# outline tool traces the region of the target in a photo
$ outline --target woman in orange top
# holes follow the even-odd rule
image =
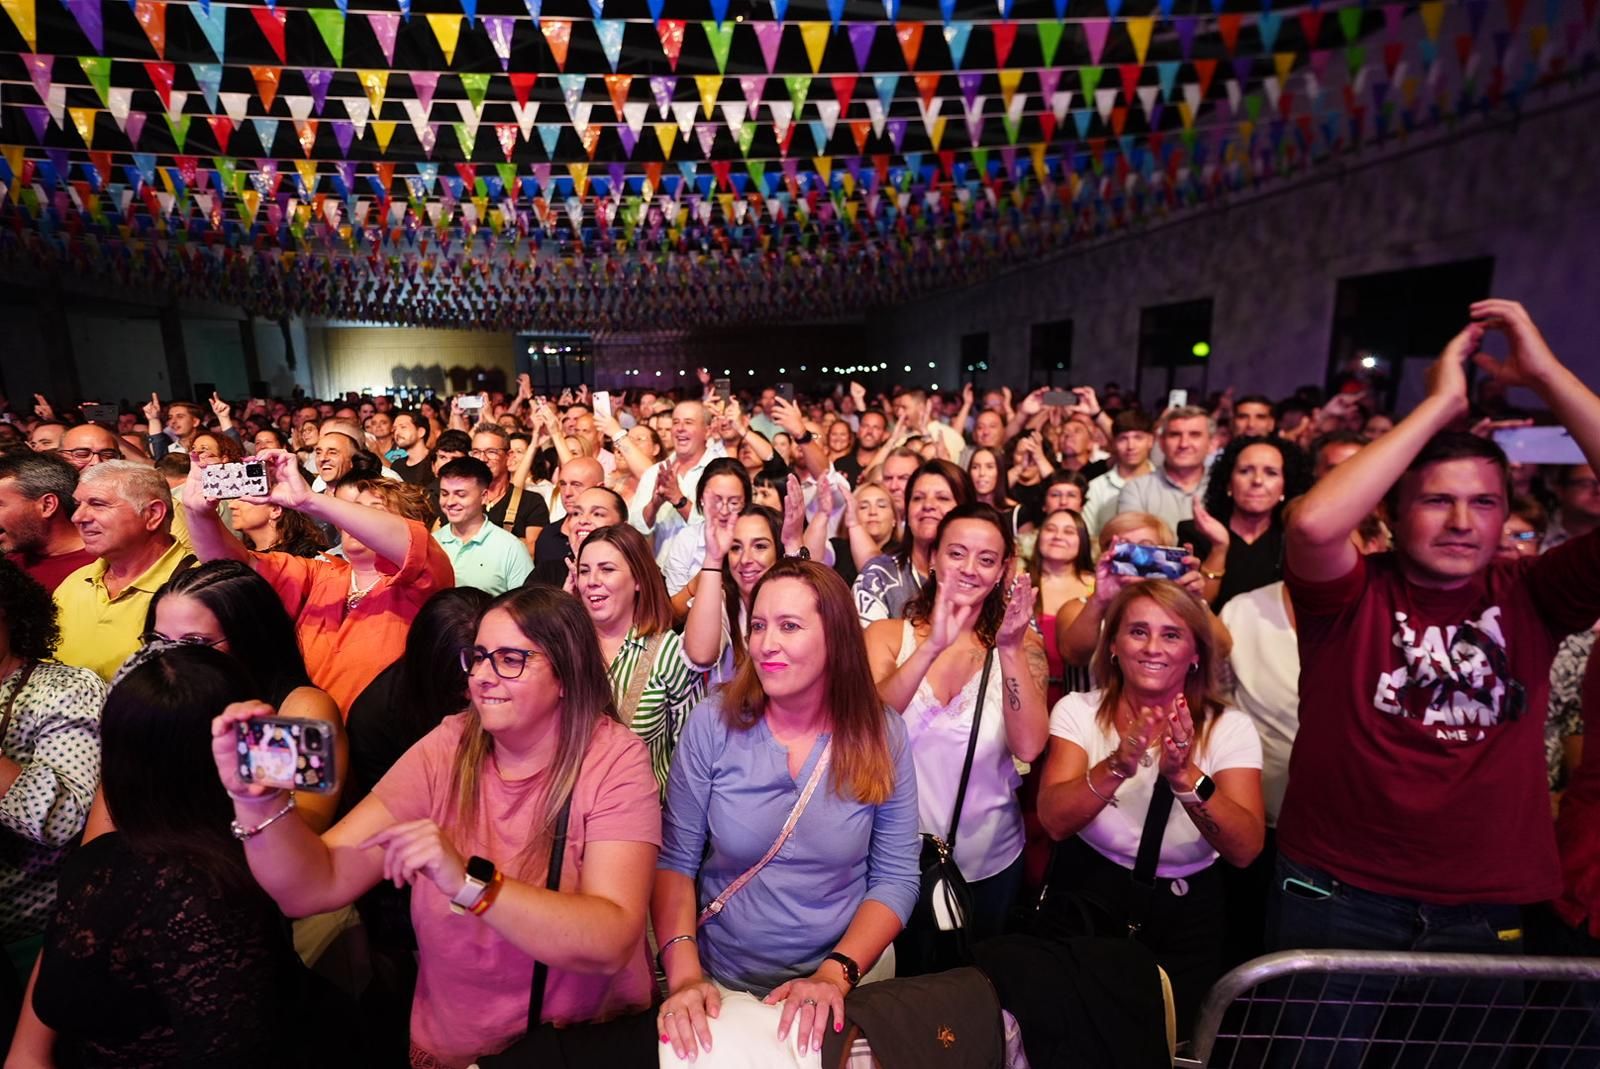
[[[196,555],[203,561],[226,558],[245,561],[270,582],[295,622],[297,637],[312,681],[331,696],[346,715],[355,698],[381,671],[403,654],[407,631],[419,608],[434,592],[454,585],[453,570],[446,555],[393,487],[360,483],[355,501],[311,492],[292,453],[271,449],[256,457],[268,466],[270,490],[265,498],[244,498],[252,503],[282,505],[340,529],[345,559],[303,559],[284,553],[250,553],[222,524],[213,501],[205,499],[197,468],[192,469],[183,491],[183,503]]]

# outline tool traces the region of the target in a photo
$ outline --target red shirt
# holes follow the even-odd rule
[[[36,557],[19,552],[6,553],[6,558],[52,593],[69,574],[99,559],[92,553],[81,546],[76,550],[54,556]]]
[[[1565,889],[1553,904],[1556,912],[1572,927],[1586,927],[1591,935],[1600,937],[1600,742],[1584,747],[1582,760],[1562,798],[1556,829],[1562,864]],[[1592,652],[1588,660],[1580,691],[1585,735],[1600,741],[1600,656]]]
[[[1277,829],[1282,852],[1362,889],[1437,904],[1519,904],[1551,899],[1562,886],[1547,792],[1543,737],[1550,669],[1560,636],[1589,627],[1600,612],[1600,536],[1590,534],[1538,558],[1491,566],[1458,589],[1423,588],[1404,580],[1394,553],[1367,556],[1342,578],[1314,584],[1285,573],[1297,617],[1300,663],[1300,725],[1289,763],[1289,784]]]

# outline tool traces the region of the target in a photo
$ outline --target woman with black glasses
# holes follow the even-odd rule
[[[447,717],[409,751],[349,814],[320,838],[300,821],[277,819],[293,807],[288,797],[238,780],[233,725],[272,712],[263,702],[229,705],[213,724],[213,748],[220,777],[230,794],[247,861],[256,880],[290,916],[329,910],[349,903],[383,879],[413,886],[411,913],[418,944],[418,980],[411,1016],[411,1064],[462,1068],[480,1054],[502,1050],[527,1029],[534,959],[549,967],[540,1018],[560,1024],[609,1018],[650,1006],[653,991],[643,931],[662,825],[657,788],[646,745],[618,720],[603,659],[587,614],[571,595],[535,586],[496,598],[478,625],[474,645],[462,651],[470,702],[466,711]],[[545,889],[550,857],[562,823],[567,828],[557,891]]]

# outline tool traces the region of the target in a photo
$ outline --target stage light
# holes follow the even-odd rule
[[[1210,355],[1211,349],[1208,342],[1200,341],[1193,345],[1191,351],[1194,356],[1198,358],[1204,358]]]

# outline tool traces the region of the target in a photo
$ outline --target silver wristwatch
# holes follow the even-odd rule
[[[1215,782],[1204,773],[1200,773],[1195,782],[1192,789],[1188,791],[1173,791],[1173,798],[1184,806],[1198,805],[1210,799],[1215,791]]]

